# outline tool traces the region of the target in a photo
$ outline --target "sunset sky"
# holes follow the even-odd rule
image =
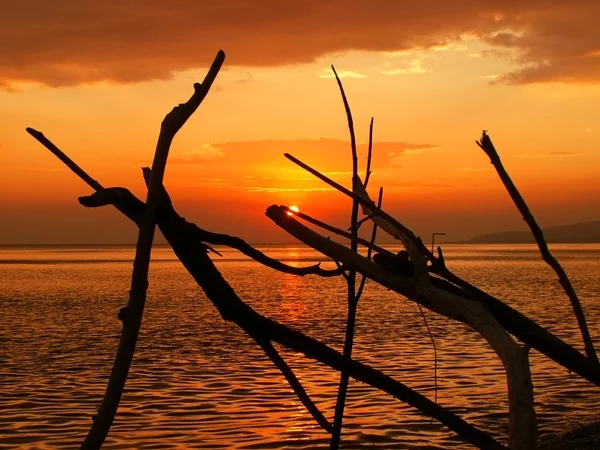
[[[454,1],[342,0],[193,0],[38,0],[0,1],[0,244],[51,243],[135,243],[137,229],[112,208],[86,209],[78,205],[76,197],[93,192],[24,130],[29,126],[41,131],[103,185],[128,187],[141,198],[145,197],[140,167],[151,164],[161,120],[172,107],[190,97],[194,81],[201,81],[219,48],[227,53],[225,65],[204,103],[175,139],[164,181],[180,214],[210,230],[234,234],[252,242],[293,242],[263,215],[269,204],[298,205],[303,212],[347,229],[351,202],[282,157],[286,151],[349,187],[351,163],[347,124],[339,92],[329,66],[333,63],[341,76],[354,114],[360,154],[360,169],[364,173],[369,120],[375,117],[373,175],[369,187],[374,197],[381,186],[385,187],[384,208],[427,241],[432,231],[445,231],[447,240],[459,240],[483,233],[523,228],[523,222],[484,154],[474,143],[483,129],[488,130],[507,168],[543,227],[600,219],[600,2],[596,0],[458,0]]]

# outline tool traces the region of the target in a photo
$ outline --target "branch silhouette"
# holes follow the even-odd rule
[[[598,357],[587,324],[581,303],[566,273],[560,264],[551,253],[549,249],[542,230],[537,223],[525,201],[505,169],[502,163],[499,155],[486,131],[483,131],[480,141],[476,141],[477,145],[486,153],[505,187],[531,231],[537,244],[543,259],[554,271],[558,277],[560,283],[569,299],[580,329],[588,358],[598,363]]]

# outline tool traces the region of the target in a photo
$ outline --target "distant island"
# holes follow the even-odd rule
[[[548,243],[600,243],[600,220],[596,221],[586,222],[569,225],[551,227],[543,229],[544,235]],[[533,243],[535,241],[530,231],[508,231],[481,235],[471,238],[466,242],[473,243]]]

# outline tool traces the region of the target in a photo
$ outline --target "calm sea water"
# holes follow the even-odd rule
[[[117,417],[104,449],[270,448],[327,448],[328,437],[311,419],[285,381],[259,348],[235,326],[224,322],[169,249],[161,246],[153,251],[147,306],[134,362]],[[116,313],[127,301],[134,250],[130,247],[78,247],[14,248],[0,247],[0,449],[76,448],[85,435],[104,392],[121,329]],[[568,302],[550,269],[541,262],[534,246],[446,245],[446,256],[450,269],[519,309],[581,350],[579,333]],[[286,275],[261,266],[236,252],[225,249],[215,263],[240,296],[260,312],[319,339],[341,351],[343,341],[346,309],[344,281]],[[502,440],[507,428],[506,384],[501,364],[481,337],[464,326],[428,312],[427,317],[438,348],[439,402]],[[369,282],[360,303],[354,355],[433,399],[433,349],[416,304]],[[445,428],[398,401],[359,382],[351,381],[342,447],[352,449],[470,448]],[[600,390],[532,351],[531,359],[539,422],[543,434],[562,429],[571,422],[590,419],[590,411],[600,411]],[[554,245],[552,249],[569,274],[586,310],[592,336],[600,349],[600,245]],[[332,418],[339,374],[296,353],[281,351],[326,416]],[[307,264],[322,260],[312,249],[288,246],[262,248],[266,253],[292,264]]]

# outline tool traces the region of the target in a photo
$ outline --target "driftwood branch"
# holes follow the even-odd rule
[[[437,259],[411,231],[385,212],[369,198],[366,188],[371,174],[373,120],[370,125],[368,158],[364,184],[360,181],[352,116],[341,81],[333,69],[342,94],[350,131],[353,167],[351,192],[290,155],[285,156],[351,198],[350,248],[337,244],[302,225],[280,207],[271,206],[266,215],[290,234],[328,257],[338,265],[338,270],[322,270],[319,265],[303,268],[293,268],[268,257],[238,238],[207,232],[188,222],[176,213],[162,182],[169,150],[175,135],[203,101],[223,62],[224,52],[219,52],[203,84],[194,84],[195,93],[187,102],[174,108],[162,122],[152,170],[144,170],[148,191],[145,205],[124,188],[103,188],[40,133],[28,127],[28,132],[49,149],[98,193],[79,199],[84,206],[96,206],[112,204],[138,225],[139,231],[129,302],[119,313],[123,326],[121,339],[102,405],[81,448],[98,449],[104,441],[116,414],[133,356],[142,318],[148,282],[148,268],[155,227],[158,226],[178,257],[225,320],[234,322],[252,337],[281,371],[298,397],[320,425],[332,434],[331,448],[337,449],[340,440],[348,380],[351,376],[414,406],[447,426],[468,441],[481,448],[504,448],[486,433],[470,425],[449,411],[379,371],[351,359],[357,305],[367,277],[437,313],[469,325],[482,335],[500,358],[506,370],[510,408],[509,445],[511,449],[527,450],[535,448],[537,433],[528,352],[533,347],[596,384],[600,384],[600,368],[579,301],[564,271],[550,253],[540,230],[502,165],[494,146],[485,132],[478,145],[488,154],[509,192],[530,226],[545,260],[555,271],[573,306],[586,346],[587,358],[521,314],[453,274],[446,268],[441,250]],[[216,268],[207,253],[213,241],[226,242],[264,265],[289,273],[328,276],[343,275],[348,284],[348,318],[343,355],[320,342],[257,313],[238,296]],[[312,401],[292,371],[273,345],[274,341],[340,371],[341,377],[333,427]],[[403,243],[415,268],[415,275],[403,276],[389,271],[358,254],[358,204],[374,226],[368,256],[374,247],[375,233],[378,226]],[[357,272],[363,275],[358,294],[355,289]],[[514,341],[509,332],[526,343],[523,348]],[[443,278],[431,277],[430,272]]]
[[[444,424],[467,441],[478,447],[492,450],[505,448],[486,433],[469,424],[448,410],[438,405],[399,382],[364,364],[343,357],[343,355],[324,344],[305,335],[257,313],[240,299],[223,278],[206,253],[206,246],[192,235],[186,221],[173,212],[170,216],[163,209],[159,216],[158,224],[165,237],[184,266],[203,290],[225,320],[233,321],[250,335],[262,336],[265,340],[277,342],[339,371],[346,369],[353,378],[366,383],[391,395],[398,399],[411,405]],[[97,192],[91,196],[78,199],[85,206],[99,206],[116,203],[115,206],[139,226],[144,212],[145,205],[128,191],[122,188],[114,188]],[[84,180],[92,178],[79,176]]]
[[[426,280],[402,277],[383,270],[377,265],[350,249],[325,238],[306,227],[274,205],[267,209],[267,216],[294,237],[331,258],[341,261],[345,266],[353,268],[382,285],[397,292],[439,314],[466,324],[473,328],[489,343],[501,360],[506,370],[509,400],[510,442],[511,448],[526,449],[535,449],[537,435],[537,426],[533,404],[533,390],[527,354],[511,337],[482,304],[470,300],[438,288]]]
[[[513,201],[529,227],[541,253],[543,259],[554,271],[558,277],[559,281],[570,301],[581,332],[587,356],[592,360],[598,363],[598,359],[589,331],[584,312],[579,299],[566,273],[560,264],[551,253],[542,231],[526,203],[502,164],[500,157],[487,133],[484,130],[480,141],[476,141],[477,145],[486,153]]]
[[[212,232],[195,227],[197,230],[195,234],[200,241],[216,245],[223,245],[237,250],[261,264],[265,266],[281,272],[299,276],[312,275],[316,275],[322,277],[333,277],[341,275],[342,271],[338,269],[325,269],[320,266],[320,263],[314,265],[303,267],[296,267],[288,265],[266,255],[259,250],[253,247],[241,238],[224,234]]]
[[[346,370],[350,376],[385,392],[413,406],[444,424],[466,440],[479,448],[492,449],[501,449],[505,448],[486,433],[469,424],[445,408],[435,403],[401,383],[366,365],[348,358],[324,344],[297,331],[259,314],[241,300],[225,280],[207,255],[203,244],[188,234],[191,228],[185,225],[186,221],[173,211],[169,213],[163,210],[158,219],[159,228],[172,247],[175,253],[220,313],[224,320],[234,322],[248,334],[268,341],[277,342],[293,350],[297,351],[338,371]],[[108,189],[79,199],[85,206],[100,206],[108,204],[119,196],[107,194]],[[143,205],[137,198],[136,203]],[[136,197],[129,193],[132,199]]]

